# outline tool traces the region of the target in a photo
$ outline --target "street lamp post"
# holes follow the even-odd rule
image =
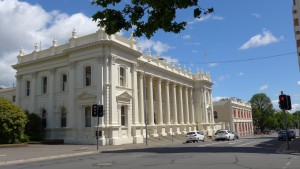
[[[145,132],[146,136],[146,147],[148,144],[148,126],[147,122],[148,124],[147,110],[146,95],[146,90],[145,75],[145,65],[150,62],[155,60],[159,60],[162,61],[166,59],[162,58],[157,58],[155,59],[150,59],[146,62],[142,63],[144,64],[143,67],[143,93],[144,97],[143,95],[144,99],[143,97],[144,101],[144,116],[145,126],[146,134]]]

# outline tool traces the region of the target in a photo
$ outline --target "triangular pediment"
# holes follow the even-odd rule
[[[93,99],[97,97],[95,94],[93,94],[86,92],[82,92],[77,95],[77,99]]]
[[[131,100],[132,98],[132,97],[129,93],[125,91],[126,92],[124,92],[118,96],[117,95],[117,100]]]

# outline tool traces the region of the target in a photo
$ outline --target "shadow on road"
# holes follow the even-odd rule
[[[166,146],[154,147],[138,148],[122,150],[106,151],[102,151],[102,153],[143,153],[141,152],[150,153],[254,153],[271,154],[275,154],[276,150],[281,146],[283,142],[281,142],[272,137],[272,140],[270,140],[263,142],[259,142],[258,144],[254,145],[244,145],[240,147],[237,145],[233,147],[228,146],[230,145],[225,146],[217,145],[218,146],[213,145],[213,146],[209,145],[205,146],[205,144],[198,143],[192,144],[196,146],[191,147],[181,146],[183,147],[170,147]]]

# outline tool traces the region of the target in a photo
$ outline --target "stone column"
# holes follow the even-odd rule
[[[163,124],[162,104],[162,100],[161,85],[161,80],[159,77],[157,84],[157,89],[158,105],[158,112],[157,112],[159,116],[159,120],[158,118],[159,121],[158,124],[161,125]]]
[[[76,109],[75,99],[76,97],[75,93],[76,91],[76,64],[75,62],[71,62],[69,65],[70,72],[69,75],[70,79],[68,83],[69,85],[69,104],[67,110],[67,127],[73,128],[71,120],[72,121],[77,121],[77,119],[75,115]],[[73,118],[72,120],[70,119]],[[92,73],[93,75],[93,72]]]
[[[154,125],[154,111],[153,96],[153,77],[151,76],[149,77],[148,86],[148,92],[149,96],[148,94],[149,98],[148,96],[149,102],[149,110],[148,108],[149,112],[148,116],[149,118],[149,125]]]
[[[36,104],[37,104],[36,100],[37,90],[36,91],[37,87],[37,72],[33,72],[32,74],[32,78],[30,86],[30,90],[31,104],[31,110],[32,112],[30,113],[40,113],[40,111],[36,109]]]
[[[54,120],[55,122],[54,115],[55,112],[54,107],[55,107],[54,102],[54,93],[56,92],[55,89],[55,69],[50,69],[49,72],[50,72],[49,81],[49,88],[48,92],[49,94],[49,98],[48,117],[49,120],[47,120],[47,127],[51,128],[55,127],[53,125]]]
[[[194,124],[195,124],[195,120],[194,109],[193,94],[193,90],[194,89],[190,88],[189,95],[189,101],[190,105],[189,103],[190,115],[191,123]]]
[[[174,82],[172,87],[173,89],[172,94],[173,92],[173,124],[178,124],[177,115],[177,106],[176,91],[176,85]]]
[[[135,63],[133,63],[131,68],[132,82],[132,97],[133,95],[132,100],[132,123],[133,125],[137,125],[141,124],[139,122],[139,117],[138,100],[137,79],[136,65],[137,66]]]
[[[23,76],[19,75],[16,75],[16,105],[21,106],[21,97],[23,96],[24,92],[22,94],[22,79],[21,77]],[[26,92],[25,86],[24,88],[25,89],[24,91]]]
[[[169,87],[169,81],[166,81],[165,88],[166,103],[166,121],[167,125],[168,125],[172,124],[170,122],[170,102]]]
[[[145,125],[144,114],[144,93],[143,86],[144,88],[143,83],[143,74],[141,73],[139,73],[138,78],[139,93],[138,98],[139,96],[139,120],[141,125]]]
[[[185,122],[186,124],[190,124],[189,113],[189,104],[188,91],[188,87],[185,87],[184,90],[184,94],[185,108],[185,113],[184,111],[185,117]]]
[[[179,120],[181,125],[185,124],[184,123],[183,109],[183,105],[182,90],[182,85],[179,85],[179,98],[178,96],[179,100],[179,104],[178,102],[179,111],[178,109],[179,113],[178,111],[179,114],[179,118],[181,118]]]

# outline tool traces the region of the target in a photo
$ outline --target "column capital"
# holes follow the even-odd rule
[[[162,79],[161,78],[157,78],[157,81],[160,85],[162,81]]]
[[[33,79],[35,79],[37,75],[37,72],[32,72],[31,75]]]

